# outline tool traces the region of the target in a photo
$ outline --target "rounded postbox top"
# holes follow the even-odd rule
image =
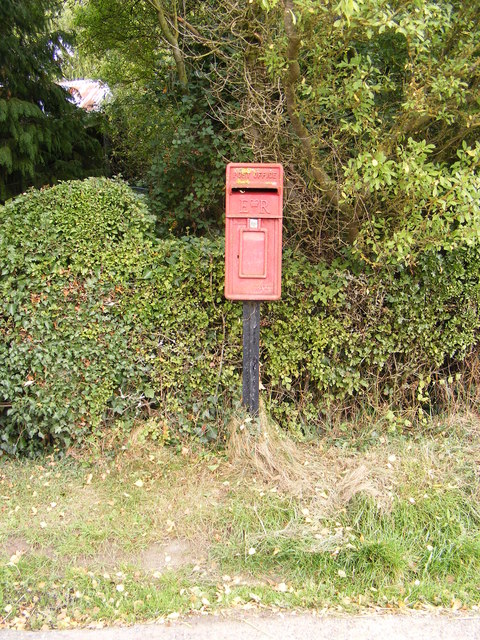
[[[240,189],[272,190],[283,191],[283,168],[281,164],[267,163],[230,163],[227,165],[226,178],[226,187],[228,191]]]

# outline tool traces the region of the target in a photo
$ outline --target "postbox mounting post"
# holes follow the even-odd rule
[[[242,399],[244,404],[251,416],[257,416],[259,411],[259,347],[260,325],[260,301],[243,301],[243,395]]]

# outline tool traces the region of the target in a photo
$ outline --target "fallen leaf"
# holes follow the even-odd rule
[[[11,556],[8,564],[11,565],[16,565],[20,561],[22,554],[20,551],[16,551],[14,555]]]

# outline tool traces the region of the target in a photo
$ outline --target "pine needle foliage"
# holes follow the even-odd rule
[[[68,95],[55,81],[60,75],[60,60],[66,46],[66,35],[53,30],[52,21],[61,4],[58,0],[3,0],[0,4],[0,202],[23,191],[30,185],[41,186],[62,179],[79,177],[100,173],[102,161],[101,146],[84,113],[69,102]]]

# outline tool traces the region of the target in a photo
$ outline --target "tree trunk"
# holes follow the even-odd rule
[[[188,85],[188,79],[186,71],[184,55],[180,48],[178,40],[178,29],[171,30],[165,15],[164,7],[161,0],[148,0],[151,6],[155,9],[162,34],[165,39],[170,45],[175,62],[179,81],[186,92]],[[174,21],[176,26],[177,20],[176,14]]]
[[[311,135],[299,116],[297,105],[296,86],[301,74],[298,58],[301,42],[301,37],[298,32],[296,25],[293,0],[284,0],[284,26],[288,41],[287,48],[287,56],[288,66],[283,83],[285,95],[287,112],[293,129],[299,140],[303,151],[303,157],[307,165],[309,172],[329,203],[339,210],[343,215],[347,239],[352,242],[358,234],[358,226],[356,222],[354,210],[349,203],[341,202],[339,196],[340,189],[335,181],[331,179],[324,169],[318,166],[315,151],[313,147]]]

